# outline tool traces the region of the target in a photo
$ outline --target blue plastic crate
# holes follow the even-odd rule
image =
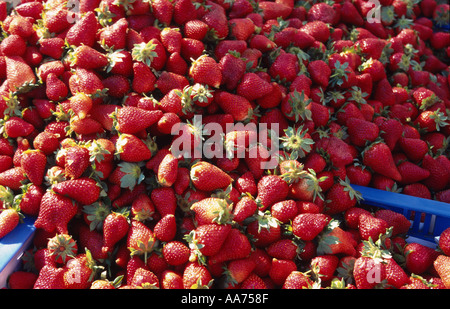
[[[362,203],[370,206],[374,206],[392,210],[405,215],[412,223],[408,235],[409,237],[429,245],[436,245],[439,236],[446,228],[450,227],[450,204],[442,202],[420,198],[403,194],[380,190],[368,187],[364,187],[356,185],[351,186],[362,194],[363,199]]]
[[[32,242],[35,230],[34,224],[35,218],[26,217],[23,223],[21,223],[10,233],[0,240],[0,288],[3,288],[7,286],[7,280],[10,274],[21,268],[21,258],[23,254],[30,246]]]

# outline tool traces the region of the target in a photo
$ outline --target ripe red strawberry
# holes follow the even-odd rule
[[[223,39],[227,37],[229,33],[228,20],[224,9],[220,6],[216,5],[205,14],[201,18],[202,21],[206,23],[209,27],[210,31],[212,32],[213,38],[219,39]]]
[[[272,280],[274,284],[278,286],[282,286],[289,275],[292,272],[297,270],[297,267],[294,261],[290,260],[282,260],[274,258],[273,257],[271,267],[269,272],[269,276]]]
[[[327,87],[329,82],[329,78],[330,78],[332,72],[330,68],[324,61],[320,60],[316,60],[308,63],[308,71],[311,77],[312,81],[320,86],[325,87]]]
[[[163,217],[169,214],[175,214],[177,207],[177,198],[174,191],[173,187],[159,187],[152,190],[151,195],[151,199],[154,204],[157,211],[161,217]]]
[[[310,277],[306,274],[297,270],[291,272],[286,279],[282,287],[282,289],[298,289],[309,288],[312,286],[313,282]]]
[[[169,265],[173,266],[177,266],[182,265],[189,261],[190,251],[189,247],[185,244],[176,240],[172,240],[174,241],[170,241],[163,245],[162,252],[164,258]]]
[[[389,227],[389,225],[384,219],[375,217],[373,215],[361,214],[358,218],[358,222],[359,234],[362,240],[366,240],[373,239],[371,240],[376,241],[379,239],[380,235],[384,235]]]
[[[90,164],[89,158],[90,158],[89,150],[85,146],[74,145],[66,149],[65,156],[64,160],[65,176],[69,178],[74,179],[81,177],[81,176]]]
[[[74,258],[68,261],[64,269],[64,275],[63,275],[65,287],[67,289],[86,289],[90,287],[93,281],[93,279],[98,269],[96,263],[91,254],[89,250],[84,254],[79,254]]]
[[[355,245],[356,247],[356,242],[349,232],[345,231],[339,226],[330,223],[321,235],[320,234],[317,252],[321,254],[330,254],[335,255],[341,253],[350,256],[356,256],[356,252]]]
[[[320,281],[325,283],[331,281],[335,273],[339,263],[339,257],[335,255],[319,255],[315,257],[310,261],[310,267],[315,277],[316,275],[320,280]]]
[[[406,234],[408,231],[411,225],[411,223],[403,214],[395,212],[391,210],[387,209],[380,209],[375,212],[375,217],[380,218],[384,220],[388,223],[388,225],[393,227],[392,232],[393,236],[401,234]]]
[[[21,156],[21,165],[27,177],[34,185],[39,186],[41,185],[44,179],[44,176],[46,173],[47,157],[43,152],[39,150],[30,149],[23,152]]]
[[[151,152],[147,145],[144,141],[133,134],[121,134],[117,140],[115,145],[117,152],[120,156],[120,160],[127,162],[136,162],[145,161],[151,158]]]
[[[152,11],[156,19],[157,19],[162,23],[166,25],[168,25],[171,23],[174,12],[174,6],[170,1],[166,0],[157,0],[151,3],[151,5]]]
[[[8,187],[13,190],[19,190],[22,185],[22,182],[27,180],[25,173],[22,167],[18,166],[19,167],[13,167],[4,171],[0,173],[0,185],[5,186],[3,187]]]
[[[435,260],[433,263],[434,267],[436,270],[444,285],[447,289],[450,287],[450,268],[449,270],[450,257],[445,255],[439,255]]]
[[[4,208],[0,210],[0,239],[6,236],[7,235],[16,228],[16,227],[20,222],[20,218],[21,216],[19,212],[15,208],[11,207],[12,208]]]
[[[222,72],[218,62],[211,57],[206,55],[203,55],[198,58],[192,62],[189,71],[189,77],[196,83],[205,84],[209,86],[214,88],[218,88],[221,84],[222,80]]]
[[[95,13],[92,11],[88,12],[67,31],[66,37],[67,43],[70,45],[77,46],[84,45],[89,47],[93,46],[96,41],[96,32],[98,28],[98,22]]]
[[[396,181],[401,181],[401,176],[393,160],[392,154],[388,146],[383,142],[376,142],[368,146],[364,152],[363,157],[363,164],[371,169],[375,172],[385,176],[391,178]]]
[[[161,218],[156,224],[153,230],[155,237],[161,241],[166,242],[173,240],[176,235],[177,231],[176,217],[172,214],[168,214]]]
[[[266,289],[268,288],[267,285],[263,279],[256,274],[252,273],[243,281],[240,287],[242,289]]]
[[[246,219],[252,216],[258,209],[258,205],[254,198],[250,195],[245,195],[241,197],[241,198],[236,204],[233,209],[233,220],[236,222],[240,223],[244,221]]]
[[[337,182],[333,184],[331,188],[326,192],[325,199],[325,212],[329,214],[335,214],[344,211],[348,210],[350,208],[355,206],[361,198],[360,194],[355,190],[351,187],[348,178],[345,181],[341,179]]]
[[[102,228],[103,228],[103,242],[102,251],[106,253],[107,252],[111,253],[113,250],[115,245],[122,239],[127,235],[130,227],[130,224],[128,220],[128,213],[113,212],[109,213],[104,220]]]
[[[26,83],[34,84],[36,81],[36,77],[31,67],[26,63],[22,57],[18,56],[5,56],[6,66],[6,76],[8,83],[8,90],[14,91]]]
[[[39,214],[34,224],[36,228],[41,228],[46,231],[50,233],[55,231],[60,234],[68,234],[68,230],[67,226],[73,217],[77,214],[78,210],[78,205],[74,201],[69,198],[60,195],[51,191],[47,191],[42,198],[40,207]]]
[[[242,232],[235,228],[232,228],[226,237],[225,241],[223,243],[219,252],[209,258],[209,262],[215,264],[219,264],[228,261],[238,259],[246,258],[251,254],[252,250],[252,245],[249,239],[246,234]]]
[[[210,272],[206,266],[202,265],[197,262],[190,262],[185,267],[182,275],[183,281],[183,285],[184,289],[197,288],[202,288],[211,286],[213,278]]]
[[[450,228],[446,228],[440,235],[439,242],[439,247],[445,255],[446,255],[450,256]]]
[[[398,182],[401,184],[407,184],[416,183],[421,181],[429,177],[431,173],[427,170],[423,168],[418,165],[408,161],[402,161],[397,167],[400,173],[402,178],[402,182]]]
[[[157,122],[162,116],[163,112],[159,110],[151,111],[143,109],[138,107],[128,106],[124,106],[118,110],[116,114],[117,122],[117,130],[123,133],[134,134],[148,128],[153,124]]]
[[[298,213],[297,204],[295,200],[286,200],[275,203],[271,207],[271,213],[273,217],[283,223],[287,223],[293,219]]]
[[[380,135],[391,150],[392,151],[395,147],[403,132],[403,128],[401,123],[396,119],[391,118],[377,117],[374,121],[378,126],[380,131]]]
[[[405,263],[406,269],[410,272],[415,274],[420,275],[428,271],[439,254],[437,251],[424,245],[418,243],[412,242],[407,245],[404,249],[403,253],[404,253],[406,259]]]
[[[386,268],[386,274],[387,284],[394,287],[395,288],[400,288],[405,285],[409,283],[409,277],[403,268],[392,258],[387,258],[389,259],[385,259],[386,263],[385,270]]]
[[[188,243],[191,250],[191,254],[190,261],[198,260],[201,263],[205,263],[205,257],[209,257],[217,254],[220,250],[231,229],[231,226],[227,224],[226,225],[212,224],[205,224],[199,226],[189,233],[185,238]]]
[[[287,238],[285,239],[280,239],[274,242],[267,247],[267,253],[268,253],[270,257],[279,259],[294,260],[297,256],[301,250],[299,246],[294,240]]]
[[[292,230],[294,235],[305,241],[309,241],[315,239],[324,229],[327,225],[329,221],[329,217],[327,215],[320,213],[301,213],[295,217],[292,223]]]
[[[282,81],[291,82],[296,78],[300,70],[297,57],[293,54],[289,53],[280,53],[276,58],[269,68],[268,72],[272,78]]]
[[[155,241],[156,241],[153,233],[151,229],[146,226],[145,224],[140,221],[135,220],[131,220],[130,227],[128,231],[127,240],[127,247],[129,248],[131,256],[142,256],[143,254],[144,261],[147,261],[148,256],[154,249]]]
[[[166,187],[171,187],[175,182],[177,178],[178,172],[178,160],[171,154],[167,154],[163,159],[159,165],[158,170],[157,176],[158,178],[158,183]]]
[[[42,186],[37,186],[33,184],[28,184],[22,187],[22,194],[20,195],[20,199],[19,206],[21,211],[24,215],[28,215],[36,217],[38,216],[41,199],[45,192]]]
[[[113,24],[103,28],[99,32],[98,37],[100,41],[104,45],[110,47],[114,47],[115,50],[122,49],[126,48],[126,35],[128,28],[128,22],[126,18],[121,18],[113,23]]]
[[[356,287],[359,289],[372,289],[382,282],[386,277],[386,267],[382,262],[377,259],[367,256],[361,256],[356,259],[354,265],[353,275],[355,282]]]
[[[417,138],[400,137],[399,142],[400,147],[409,159],[413,162],[418,162],[423,159],[425,155],[428,151],[428,146],[427,144],[424,140]]]
[[[161,278],[160,280],[162,289],[183,289],[183,280],[182,275],[177,272],[170,270],[166,270],[161,274]]]
[[[449,175],[448,160],[445,156],[441,155],[435,158],[427,153],[422,160],[422,168],[426,169],[430,171],[430,176],[422,182],[431,190],[436,191],[444,190],[445,184],[448,183]]]
[[[364,146],[367,142],[374,142],[377,137],[378,139],[379,133],[379,127],[375,123],[357,118],[349,118],[346,123],[351,143],[355,145],[360,147]]]
[[[85,45],[81,45],[74,50],[71,54],[71,66],[76,67],[80,67],[86,69],[100,69],[105,67],[109,64],[109,60],[107,55],[89,46]]]
[[[3,126],[4,134],[10,138],[25,137],[29,135],[35,130],[34,126],[30,123],[19,117],[13,116],[8,118],[7,118],[6,122],[4,122]]]
[[[54,265],[44,265],[39,272],[38,277],[33,287],[35,289],[65,289],[64,279],[65,269],[61,267],[57,267]]]
[[[226,278],[226,285],[232,287],[239,286],[253,271],[256,266],[255,261],[249,258],[245,258],[243,259],[239,259],[230,261],[225,267],[224,274]]]
[[[213,164],[205,161],[200,161],[192,166],[190,172],[190,177],[193,184],[198,190],[207,191],[212,191],[218,189],[223,189],[229,186],[232,182],[232,178],[225,172]]]
[[[262,210],[272,206],[275,203],[284,200],[288,196],[289,190],[289,186],[287,182],[280,176],[276,175],[265,175],[258,181],[257,188],[258,193],[256,198],[257,202],[259,200],[262,206],[259,208]]]
[[[26,271],[22,271],[18,270],[20,271],[15,271],[9,275],[8,280],[8,285],[9,289],[32,289],[38,277],[38,275],[34,273]]]
[[[49,240],[47,245],[48,253],[54,259],[55,263],[60,264],[58,265],[65,264],[70,259],[74,258],[78,252],[78,246],[76,241],[71,235],[65,234],[58,234]]]
[[[249,72],[243,75],[241,80],[236,89],[237,94],[244,97],[250,101],[252,101],[262,97],[268,94],[272,91],[272,84],[265,80],[261,77],[255,73]]]
[[[200,200],[194,203],[190,208],[194,212],[195,219],[198,225],[217,223],[218,224],[225,224],[230,223],[231,213],[231,209],[232,205],[228,204],[228,202],[224,199],[219,198],[215,197],[211,197]]]

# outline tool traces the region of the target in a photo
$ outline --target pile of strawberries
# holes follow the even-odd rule
[[[202,0],[79,0],[75,4],[61,0],[24,0],[12,7],[10,2],[0,1],[3,38],[0,44],[0,109],[2,116],[0,146],[0,239],[16,227],[23,216],[36,217],[33,246],[25,253],[23,269],[9,275],[9,288],[89,289],[142,288],[181,289],[194,288],[237,289],[353,288],[422,289],[450,288],[450,227],[441,234],[436,249],[407,240],[411,219],[387,209],[368,207],[352,183],[450,203],[450,164],[448,148],[450,132],[450,33],[445,30],[450,6],[437,0],[383,0],[376,11],[371,0],[314,1]],[[212,133],[204,129],[208,123],[223,127],[222,149],[203,147]],[[226,131],[231,124],[265,124],[267,128],[255,144],[248,126]],[[265,168],[274,156],[268,156],[276,123],[280,140],[275,167]],[[175,144],[183,146],[181,154],[173,151]],[[202,115],[200,126],[193,120]],[[372,20],[379,12],[382,20]]]

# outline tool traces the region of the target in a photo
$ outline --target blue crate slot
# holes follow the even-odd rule
[[[397,193],[366,187],[355,185],[351,185],[354,189],[362,194],[363,199],[362,203],[370,206],[374,206],[392,210],[405,215],[412,223],[408,235],[429,242],[435,243],[437,238],[446,228],[450,227],[450,204],[442,202],[420,198],[403,194]]]
[[[0,288],[3,288],[7,286],[7,280],[10,274],[20,268],[21,264],[21,258],[25,250],[28,249],[32,242],[35,230],[34,224],[35,218],[30,217],[26,217],[23,223],[21,223],[10,233],[0,240]]]

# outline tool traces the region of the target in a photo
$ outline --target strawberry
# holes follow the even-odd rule
[[[69,45],[77,46],[84,45],[89,47],[93,46],[96,41],[96,34],[98,27],[98,22],[95,13],[92,11],[88,12],[68,30],[65,39]]]
[[[126,48],[126,33],[128,29],[128,21],[124,18],[120,18],[111,25],[105,27],[99,30],[98,39],[105,45],[109,47],[114,47],[115,50],[122,49]]]
[[[117,122],[116,129],[122,133],[133,134],[137,133],[148,128],[159,120],[163,113],[160,110],[150,111],[137,107],[129,106],[126,106],[119,108],[116,114]]]
[[[73,258],[77,255],[78,251],[78,246],[76,241],[71,235],[65,234],[56,234],[53,238],[49,239],[47,246],[48,252],[50,256],[54,259],[55,263],[60,264],[65,264],[68,260]]]
[[[249,258],[239,259],[231,261],[226,264],[224,273],[227,286],[232,286],[232,287],[240,285],[253,271],[256,265],[253,260]]]
[[[129,248],[131,256],[143,256],[145,261],[147,261],[149,255],[154,249],[155,243],[156,241],[153,232],[145,224],[140,221],[135,220],[131,220],[131,221],[127,236],[127,247]]]
[[[255,73],[248,72],[243,75],[241,81],[238,85],[236,89],[237,94],[244,97],[250,101],[252,101],[262,97],[272,92],[272,84],[265,80],[261,77]]]
[[[348,232],[344,230],[332,220],[328,224],[327,228],[325,229],[319,237],[318,250],[317,248],[318,254],[330,254],[335,255],[341,253],[350,256],[356,256],[356,251],[355,249],[356,243],[352,237]]]
[[[327,215],[320,213],[301,213],[296,216],[292,222],[292,230],[294,235],[305,241],[313,240],[322,232],[327,225],[329,221],[329,219]]]
[[[162,273],[160,281],[162,290],[163,289],[183,289],[183,280],[182,275],[177,272],[170,270],[166,270]]]
[[[18,166],[19,167],[13,167],[4,171],[0,173],[0,185],[3,186],[8,187],[12,190],[19,190],[22,185],[22,182],[26,180],[27,179],[25,175],[25,173],[22,167]]]
[[[358,217],[358,224],[359,234],[362,240],[367,240],[372,239],[373,241],[377,241],[381,235],[385,234],[387,229],[391,226],[387,223],[384,219],[376,217],[372,215],[362,214]]]
[[[34,284],[33,289],[61,289],[65,288],[64,277],[65,269],[61,267],[57,267],[53,265],[44,265],[39,272],[38,277]]]
[[[236,204],[233,209],[233,220],[236,222],[240,223],[244,221],[246,219],[252,216],[257,211],[258,207],[258,205],[254,198],[250,195],[245,195],[240,198],[240,199]]]
[[[297,204],[294,200],[284,200],[286,201],[281,201],[276,203],[271,206],[271,213],[273,217],[283,223],[286,223],[292,220],[297,214],[298,213]]]
[[[231,209],[231,205],[228,204],[226,200],[220,198],[212,197],[203,199],[194,203],[190,208],[194,213],[195,219],[198,225],[210,224],[214,223],[221,224],[225,224],[230,223]]]
[[[268,72],[272,78],[282,81],[291,82],[296,78],[300,70],[297,57],[293,54],[289,53],[280,53],[276,58],[269,68]]]
[[[450,284],[450,280],[449,263],[450,257],[445,255],[440,255],[434,260],[433,265],[446,288],[449,288]]]
[[[34,224],[36,228],[41,228],[48,232],[52,232],[56,231],[60,234],[68,234],[67,225],[73,217],[77,214],[78,210],[78,205],[74,201],[69,198],[60,195],[51,191],[47,191],[42,198],[40,207],[39,214]]]
[[[10,138],[25,137],[26,137],[32,133],[35,129],[33,125],[22,118],[14,116],[10,117],[7,117],[6,121],[3,124],[3,128],[4,134]]]
[[[439,242],[439,247],[445,255],[450,255],[449,253],[450,251],[450,228],[446,228],[440,235]]]
[[[353,207],[358,203],[361,198],[361,195],[351,187],[348,178],[345,181],[339,178],[339,182],[334,183],[331,187],[326,193],[325,198],[326,202],[325,203],[326,213],[331,214],[335,214],[340,212],[345,211]]]
[[[310,277],[306,274],[297,270],[296,271],[292,271],[285,280],[283,284],[282,289],[298,289],[309,288],[312,286],[313,282]]]
[[[168,242],[174,239],[176,235],[177,231],[176,219],[175,215],[171,214],[167,214],[158,221],[155,226],[153,230],[155,237],[161,241],[166,242]]]
[[[174,240],[168,242],[163,245],[162,252],[164,258],[169,265],[174,266],[182,265],[189,261],[190,251],[189,247],[188,247],[183,243],[179,241]]]
[[[182,276],[184,289],[197,288],[202,288],[211,286],[213,282],[213,278],[210,272],[206,266],[202,265],[197,262],[189,262],[184,269]]]
[[[201,20],[207,24],[209,28],[209,30],[212,34],[213,38],[219,39],[223,39],[227,37],[229,33],[228,20],[225,11],[222,7],[218,6],[214,6],[214,7],[201,17]]]
[[[405,264],[408,271],[415,274],[420,275],[426,272],[432,266],[434,261],[439,254],[437,251],[424,245],[418,243],[412,242],[407,245],[404,249],[403,253],[404,253],[406,259]]]
[[[218,189],[222,189],[228,187],[232,182],[232,178],[225,172],[213,164],[205,161],[200,161],[192,166],[190,170],[190,177],[193,184],[198,190],[207,191],[212,191]]]
[[[153,189],[150,196],[153,203],[158,213],[163,217],[169,214],[175,214],[177,206],[177,198],[174,191],[173,187],[160,187]]]
[[[387,284],[394,287],[395,288],[400,288],[409,283],[409,278],[407,274],[403,268],[392,258],[385,259],[386,263],[385,270],[386,268],[386,274]]]
[[[290,239],[281,239],[274,242],[267,247],[267,253],[268,253],[270,257],[279,259],[294,260],[297,256],[301,250],[298,244],[294,241]]]
[[[209,258],[209,263],[219,264],[228,261],[245,258],[251,254],[252,250],[252,246],[250,241],[247,235],[235,228],[232,228],[226,237],[225,241],[223,243],[219,252]]]
[[[289,186],[287,182],[281,177],[277,175],[265,175],[258,181],[257,185],[257,189],[258,193],[256,199],[260,201],[261,205],[260,209],[263,210],[270,207],[277,202],[284,200],[288,196],[289,190]]]
[[[89,151],[86,147],[77,145],[69,146],[66,151],[64,157],[65,155],[64,162],[65,176],[72,179],[76,179],[81,177],[84,172],[90,164],[89,160],[90,156]]]
[[[11,207],[9,208],[5,208],[1,209],[0,216],[0,239],[4,237],[14,230],[20,222],[20,218],[21,216],[17,209]]]
[[[310,267],[314,275],[315,276],[320,279],[320,281],[325,283],[330,282],[334,275],[338,266],[339,262],[339,257],[335,255],[319,255],[315,257],[310,261]]]
[[[151,152],[146,143],[135,135],[131,134],[121,134],[118,139],[115,146],[117,150],[117,154],[119,154],[122,161],[129,162],[136,162],[145,161],[151,158]]]
[[[388,146],[383,142],[375,142],[368,146],[364,152],[363,157],[363,164],[371,169],[375,172],[390,178],[397,181],[401,181],[401,175],[398,170],[393,160],[392,154]]]
[[[22,86],[26,83],[30,84],[34,84],[36,81],[36,77],[32,69],[25,61],[22,57],[18,56],[5,56],[6,66],[6,76],[8,83],[9,90],[14,91],[18,88]]]
[[[141,62],[134,62],[132,67],[133,71],[133,75],[132,88],[135,92],[140,93],[146,93],[154,90],[155,88],[156,77],[149,67],[145,64]]]
[[[191,254],[190,261],[197,260],[202,263],[205,263],[205,257],[213,256],[219,252],[229,233],[231,229],[231,226],[226,224],[225,225],[211,224],[205,224],[199,226],[189,233],[186,237],[186,241],[188,242],[191,249]]]
[[[424,158],[428,151],[428,146],[424,140],[418,138],[414,138],[402,137],[399,140],[399,145],[400,147],[409,159],[413,162],[418,162]]]
[[[346,123],[351,143],[355,145],[360,147],[364,146],[368,142],[374,142],[379,135],[379,127],[375,123],[357,118],[349,118]]]
[[[403,132],[402,124],[396,119],[391,118],[377,117],[373,122],[379,126],[380,136],[385,142],[392,151],[395,147]]]
[[[448,161],[445,157],[441,155],[435,158],[428,154],[426,154],[422,161],[422,168],[430,171],[430,176],[422,182],[431,190],[436,191],[444,190],[445,186],[445,183],[448,183],[449,175],[448,168],[446,168]]]
[[[44,176],[46,172],[47,158],[43,152],[39,150],[34,150],[30,149],[23,152],[21,156],[21,165],[28,178],[34,185],[39,186],[41,185],[44,179]]]
[[[37,279],[38,275],[34,273],[26,271],[22,271],[18,270],[20,271],[15,271],[9,275],[8,280],[8,287],[11,289],[32,289]]]
[[[327,87],[329,82],[329,79],[332,73],[330,68],[324,61],[320,60],[310,61],[307,68],[313,82],[323,87]]]
[[[356,287],[359,289],[372,289],[382,282],[386,277],[386,272],[385,265],[378,260],[374,258],[366,256],[362,256],[357,258],[354,265],[353,278],[354,276]]]
[[[189,77],[196,83],[205,84],[209,86],[214,88],[218,88],[221,84],[222,80],[222,72],[220,68],[219,63],[215,61],[211,56],[203,55],[198,58],[192,62],[189,71]]]
[[[74,258],[70,260],[66,263],[65,269],[63,277],[66,290],[67,289],[86,289],[90,287],[94,277],[98,268],[95,261],[92,256],[89,250],[84,254],[79,254]]]
[[[257,275],[253,273],[252,273],[241,283],[240,288],[243,289],[266,289],[268,288],[267,285],[263,279]]]
[[[269,272],[269,276],[272,280],[274,284],[278,286],[282,286],[289,275],[292,272],[297,270],[297,267],[294,261],[290,260],[284,260],[273,258],[272,261],[271,267]]]
[[[101,224],[102,224],[103,233],[102,234],[103,237],[101,250],[103,254],[111,253],[116,243],[117,243],[127,235],[129,229],[128,212],[113,211],[105,215],[105,216]]]

